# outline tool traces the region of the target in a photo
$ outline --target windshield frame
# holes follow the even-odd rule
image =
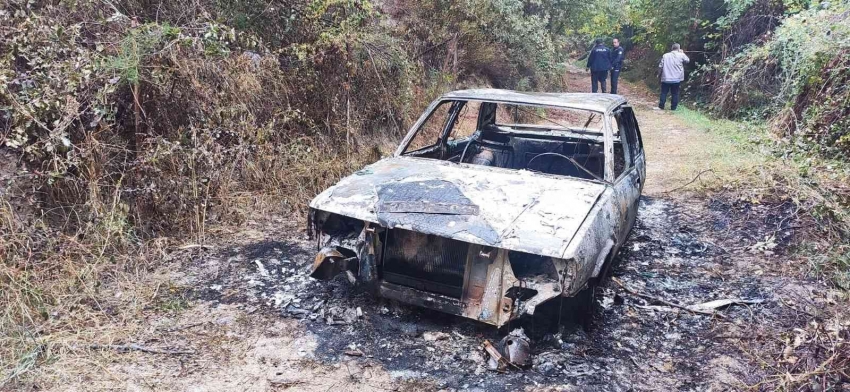
[[[612,113],[610,108],[603,111],[572,107],[567,105],[549,105],[510,100],[506,100],[479,98],[460,98],[443,96],[433,101],[413,125],[400,143],[393,156],[400,157],[408,153],[407,149],[424,124],[428,120],[439,105],[445,102],[463,102],[464,106],[470,102],[475,102],[518,105],[536,108],[548,108],[581,111],[602,116],[602,124],[601,133],[578,129],[569,128],[566,132],[562,126],[559,130],[539,131],[518,130],[510,127],[512,133],[546,136],[551,137],[585,137],[589,136],[602,137],[605,155],[604,180],[611,185],[614,181],[614,144],[615,140],[611,129],[612,123],[611,117]],[[435,142],[439,143],[446,143],[447,135],[441,135],[440,139]],[[566,175],[565,178],[574,178]]]

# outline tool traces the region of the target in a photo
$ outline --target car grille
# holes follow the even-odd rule
[[[385,281],[456,298],[460,298],[462,294],[467,255],[469,244],[461,241],[399,229],[388,230],[386,249],[383,261],[383,275]]]

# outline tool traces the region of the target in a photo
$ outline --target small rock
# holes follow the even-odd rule
[[[539,365],[538,365],[536,369],[537,371],[545,376],[553,376],[557,369],[557,365],[551,362],[545,362]]]

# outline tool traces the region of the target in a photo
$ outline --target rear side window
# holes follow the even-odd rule
[[[631,151],[627,149],[627,142],[626,137],[622,136],[625,134],[625,121],[619,116],[614,116],[611,126],[612,126],[614,141],[614,178],[619,178],[627,168],[631,166],[631,163],[635,161],[631,157]]]
[[[625,106],[617,116],[618,123],[622,124],[621,128],[624,132],[628,145],[631,160],[633,164],[636,159],[642,152],[642,143],[635,116],[631,107]]]

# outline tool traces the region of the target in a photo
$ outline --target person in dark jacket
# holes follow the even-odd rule
[[[601,85],[602,93],[606,93],[606,84],[607,74],[611,68],[610,55],[611,57],[610,51],[603,43],[602,39],[597,39],[594,46],[591,51],[587,63],[587,67],[591,72],[592,92],[596,94],[598,85]]]
[[[611,94],[617,94],[618,80],[619,76],[622,66],[624,58],[624,49],[620,46],[620,42],[617,38],[613,38],[613,49],[611,52],[611,73],[610,78],[611,88],[610,90]]]

